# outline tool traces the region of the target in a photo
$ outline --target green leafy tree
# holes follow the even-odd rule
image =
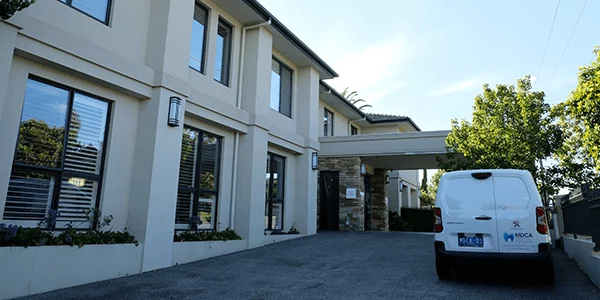
[[[13,16],[17,11],[20,11],[28,7],[33,4],[37,0],[0,0],[0,17],[4,20],[6,20]]]
[[[347,87],[341,94],[344,98],[352,104],[356,106],[358,106],[358,104],[362,102],[366,102],[364,99],[358,98],[358,91],[352,91],[351,93]],[[368,104],[364,104],[360,106],[359,105],[359,110],[363,110],[365,108],[372,107],[372,106]]]
[[[434,174],[431,179],[431,183],[427,183],[425,190],[422,183],[421,190],[421,206],[430,206],[435,205],[436,196],[439,183],[441,177],[446,171],[439,169]],[[423,180],[426,181],[426,175]]]
[[[559,183],[566,187],[575,188],[583,183],[587,183],[597,187],[600,186],[600,137],[600,47],[597,46],[594,51],[596,58],[591,64],[580,68],[577,87],[571,92],[566,101],[555,106],[552,111],[558,117],[560,125],[565,133],[565,141],[555,154],[555,158],[559,163],[556,167],[548,171],[563,175],[556,177]]]
[[[455,119],[451,121],[452,130],[446,140],[448,145],[449,155],[438,157],[440,168],[448,171],[469,169],[498,168],[524,169],[530,171],[541,187],[541,174],[537,164],[540,160],[551,156],[562,145],[563,137],[561,128],[556,124],[554,116],[550,114],[551,108],[545,101],[543,92],[532,91],[530,75],[518,80],[516,85],[507,85],[501,84],[492,89],[487,83],[483,87],[483,92],[475,97],[475,101],[472,122],[464,120],[459,121]],[[549,190],[549,194],[556,192],[557,186],[545,185]],[[465,157],[461,157],[455,153],[462,153]]]

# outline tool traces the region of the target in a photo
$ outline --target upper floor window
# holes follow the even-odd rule
[[[227,23],[223,20],[219,19],[217,34],[217,46],[215,66],[214,75],[214,79],[219,82],[226,86],[229,86],[230,72],[231,52],[232,30],[232,26]]]
[[[325,108],[324,113],[324,136],[332,136],[334,135],[333,126],[333,121],[334,115],[332,112]]]
[[[92,96],[67,88],[29,78],[27,82],[15,155],[11,172],[3,215],[3,220],[16,220],[25,221],[26,226],[35,225],[46,217],[48,209],[58,211],[57,226],[63,226],[69,222],[79,222],[91,225],[88,213],[91,209],[99,207],[98,203],[103,171],[104,158],[106,150],[107,126],[109,111],[109,103]]]
[[[195,3],[194,14],[192,26],[192,35],[191,40],[190,51],[189,66],[194,69],[204,74],[204,62],[205,52],[206,38],[205,40],[207,29],[208,11],[205,7],[198,3]]]
[[[291,118],[292,89],[292,70],[283,64],[278,59],[273,58],[272,61],[271,84],[270,93],[270,107],[275,110]]]
[[[351,135],[358,135],[358,128],[354,126],[351,125]]]
[[[58,0],[64,3],[87,15],[104,23],[108,24],[110,8],[112,0]]]

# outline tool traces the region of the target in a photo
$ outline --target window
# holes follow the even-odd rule
[[[111,4],[112,0],[59,0],[67,5],[72,7],[81,12],[103,23],[108,24],[108,20],[110,9]]]
[[[215,229],[217,210],[216,212],[219,190],[219,182],[221,147],[221,142],[222,138],[207,132],[185,126],[183,131],[178,184],[178,190],[176,212],[176,229],[187,229],[190,224],[193,217],[197,217],[197,228],[200,229],[210,230]]]
[[[354,126],[351,125],[351,135],[358,135],[358,128]]]
[[[194,10],[194,14],[192,26],[192,35],[191,40],[190,51],[189,66],[194,69],[204,74],[204,67],[205,47],[206,41],[205,39],[207,30],[208,10],[203,6],[196,2]]]
[[[284,194],[285,172],[285,158],[268,152],[267,162],[266,179],[266,190],[265,213],[265,230],[283,230],[283,214]]]
[[[231,55],[230,55],[232,36],[232,27],[223,20],[219,19],[217,34],[217,46],[215,67],[214,74],[214,79],[219,82],[226,86],[229,86],[230,68]]]
[[[291,118],[292,87],[292,70],[284,65],[279,61],[273,57],[272,62],[271,82],[270,99],[270,107],[275,110]]]
[[[333,120],[334,114],[330,111],[327,109],[325,109],[324,112],[324,136],[333,136]]]
[[[107,102],[71,89],[30,78],[27,83],[15,156],[11,174],[3,216],[5,220],[31,221],[31,225],[44,220],[49,209],[57,210],[60,214],[57,220],[57,227],[63,226],[68,222],[81,222],[89,225],[88,213],[90,209],[98,207],[106,144],[107,126],[110,104]]]

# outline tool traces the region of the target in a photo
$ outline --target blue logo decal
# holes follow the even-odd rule
[[[510,239],[512,243],[515,239],[515,235],[511,233],[512,234],[509,234],[505,232],[504,235],[504,239],[507,243]]]

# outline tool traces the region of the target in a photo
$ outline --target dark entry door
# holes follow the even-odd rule
[[[335,171],[320,171],[320,202],[319,225],[319,230],[339,230],[339,172]]]
[[[365,231],[371,230],[372,228],[371,218],[372,204],[372,195],[371,176],[367,175],[364,176],[365,196],[364,194],[365,200],[365,208],[364,212],[365,212],[364,220],[365,227]]]

